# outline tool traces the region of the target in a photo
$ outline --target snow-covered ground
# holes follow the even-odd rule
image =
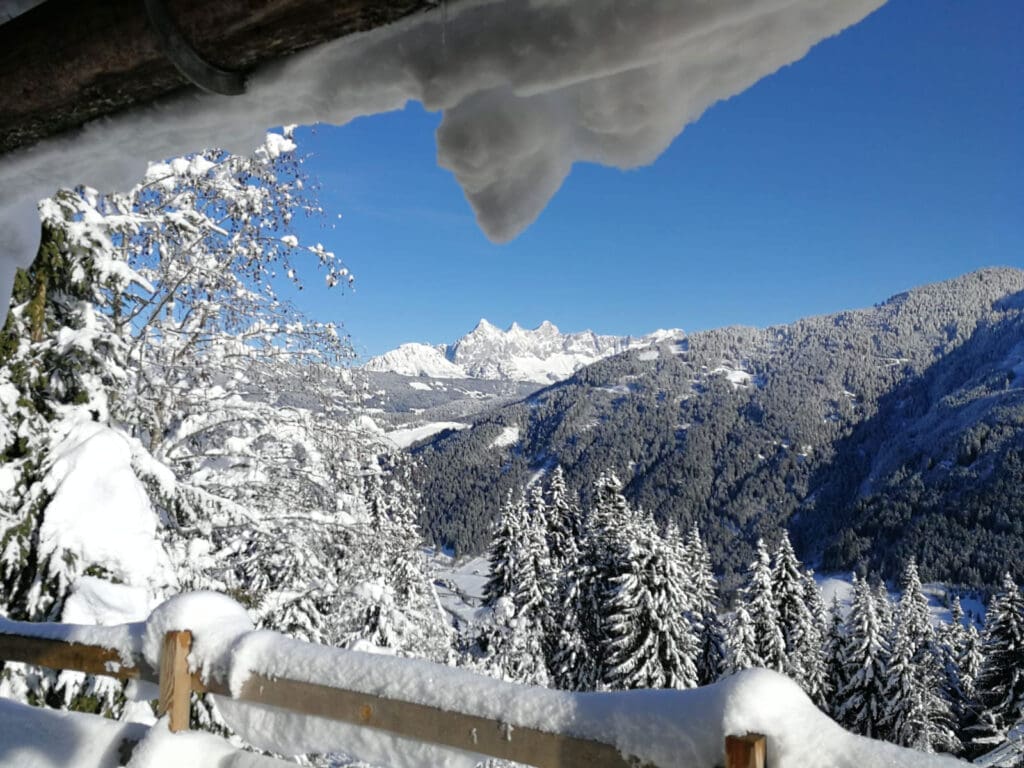
[[[489,445],[490,448],[503,448],[513,446],[519,442],[520,436],[520,430],[518,426],[508,426],[503,428],[499,435],[495,437]]]
[[[489,575],[489,566],[486,556],[481,556],[457,563],[450,556],[436,552],[430,552],[431,562],[434,575],[434,584],[443,608],[455,621],[458,627],[463,627],[476,622],[480,615],[479,607],[483,600],[484,587]]]
[[[815,579],[821,591],[824,604],[829,607],[835,597],[844,613],[848,610],[852,602],[853,590],[850,574],[816,574]],[[929,607],[933,622],[936,626],[950,621],[950,611],[946,604],[950,598],[949,586],[939,583],[922,584],[923,591],[929,602]],[[979,628],[983,625],[986,609],[984,603],[975,597],[961,595],[960,600],[965,616],[976,624]],[[898,590],[890,588],[889,592],[894,601],[900,596]]]

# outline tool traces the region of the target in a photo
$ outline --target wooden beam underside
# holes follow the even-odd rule
[[[184,88],[193,88],[165,56],[149,23],[141,0],[49,0],[0,27],[0,155],[78,127],[91,120],[167,97]],[[182,34],[202,58],[221,69],[246,73],[272,61],[320,43],[389,24],[405,16],[437,6],[436,0],[181,0],[166,0],[166,5]]]

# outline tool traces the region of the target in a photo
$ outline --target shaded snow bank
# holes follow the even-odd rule
[[[204,733],[185,733],[171,734],[164,720],[151,727],[136,723],[121,723],[93,715],[51,710],[0,699],[0,765],[21,768],[114,768],[125,765],[129,768],[279,768],[292,764],[236,749],[223,739]],[[129,747],[136,742],[130,761],[124,763]]]
[[[454,172],[487,235],[496,240],[509,240],[534,221],[575,163],[583,160],[627,169],[652,162],[681,130],[715,102],[738,94],[761,78],[804,56],[812,45],[862,19],[885,0],[657,0],[509,0],[490,2],[465,0],[445,14],[436,11],[375,32],[322,45],[252,76],[246,95],[231,97],[192,93],[170,102],[87,125],[82,131],[4,157],[0,164],[0,297],[7,297],[15,265],[29,263],[40,238],[34,202],[58,189],[84,183],[102,190],[125,188],[142,177],[147,162],[215,146],[246,153],[261,144],[265,128],[290,123],[346,123],[357,117],[398,109],[411,99],[445,113],[437,134],[439,164]]]
[[[124,764],[120,755],[121,745],[125,739],[136,741],[146,736],[147,727],[134,723],[121,723],[92,715],[36,708],[0,698],[0,765],[21,768],[64,768],[69,765],[84,768],[115,768]]]

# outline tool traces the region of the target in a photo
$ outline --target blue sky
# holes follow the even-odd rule
[[[310,154],[306,169],[322,183],[321,201],[337,226],[301,232],[335,250],[356,275],[356,291],[326,291],[311,280],[300,301],[309,314],[343,323],[361,354],[375,355],[406,341],[451,342],[484,317],[503,327],[514,321],[531,328],[547,318],[564,330],[636,335],[667,326],[697,330],[731,324],[767,325],[874,303],[907,288],[991,265],[1024,266],[1024,5],[1019,0],[892,0],[878,12],[737,97],[711,107],[653,166],[628,172],[579,164],[536,223],[510,244],[492,245],[481,233],[454,177],[436,166],[433,133],[441,118],[412,104],[402,112],[361,119],[341,128],[322,126],[297,132],[300,150]]]

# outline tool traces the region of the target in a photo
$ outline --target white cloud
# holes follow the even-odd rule
[[[589,161],[627,169],[652,162],[682,130],[716,101],[733,96],[784,65],[803,57],[813,44],[860,20],[885,0],[543,0],[455,3],[448,13],[423,16],[369,34],[320,46],[252,77],[246,95],[229,97],[198,94],[91,124],[82,131],[0,159],[0,295],[7,295],[13,266],[30,261],[39,237],[25,220],[32,202],[63,186],[85,183],[100,189],[125,188],[143,175],[146,163],[212,145],[246,153],[262,143],[264,128],[289,123],[345,123],[357,117],[398,109],[411,99],[445,112],[438,134],[438,162],[455,174],[488,237],[499,241],[514,237],[535,219],[577,161]]]

